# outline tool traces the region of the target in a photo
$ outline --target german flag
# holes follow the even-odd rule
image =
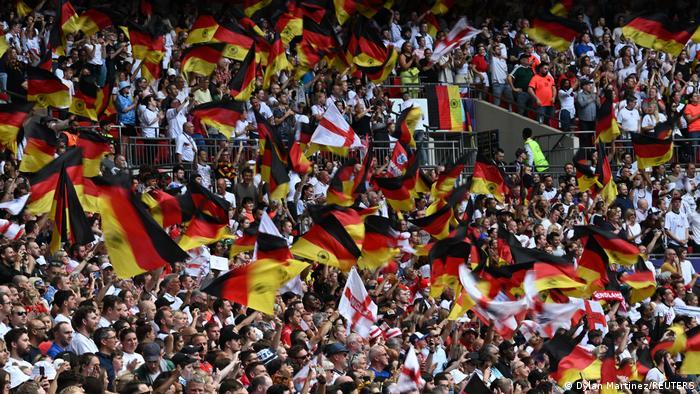
[[[88,9],[81,14],[77,21],[79,28],[86,36],[90,36],[114,24],[113,17],[114,15],[111,9],[106,7],[101,7],[99,8],[92,8]]]
[[[436,37],[437,34],[440,30],[440,25],[434,14],[430,13],[427,13],[424,19],[427,25],[427,33],[432,37]]]
[[[567,265],[543,263],[535,263],[533,268],[535,273],[535,285],[538,291],[544,291],[552,289],[571,289],[584,287],[587,285],[580,281],[574,269],[573,265]]]
[[[78,84],[73,98],[70,105],[69,112],[89,119],[94,121],[98,121],[97,106],[97,97],[99,89],[94,82],[86,79],[81,79]]]
[[[431,13],[435,15],[440,15],[448,13],[455,5],[456,1],[454,0],[437,0],[431,9]]]
[[[228,201],[214,193],[197,182],[191,180],[187,186],[187,191],[193,202],[196,213],[202,213],[213,218],[217,219],[220,223],[224,223],[228,224],[229,215],[228,215],[231,205]]]
[[[222,42],[227,44],[223,52],[223,56],[238,61],[244,61],[252,46],[253,48],[254,40],[245,33],[237,24],[231,23],[224,23],[222,22],[216,30],[213,37],[212,41],[218,42]]]
[[[71,103],[71,99],[68,86],[64,85],[59,78],[50,72],[40,68],[34,67],[28,67],[27,72],[27,101],[36,102],[36,106],[40,108],[45,108],[50,106],[58,108],[68,108]]]
[[[389,52],[382,40],[381,33],[376,26],[371,23],[367,18],[360,16],[355,21],[353,25],[353,30],[346,48],[347,59],[352,59],[352,63],[356,65],[361,69],[368,67],[376,67],[385,63],[389,56]]]
[[[404,145],[414,149],[417,147],[414,138],[415,129],[422,116],[421,108],[412,106],[402,110],[396,121],[396,125],[395,130],[392,136]]]
[[[600,383],[601,385],[600,394],[618,394],[619,392],[615,386],[617,385],[617,379],[618,371],[616,366],[615,349],[615,345],[608,346],[606,351],[602,358]]]
[[[410,211],[415,208],[414,193],[417,175],[419,170],[419,163],[418,154],[416,151],[409,159],[408,165],[405,174],[397,177],[373,177],[373,181],[384,196],[391,207],[397,211]]]
[[[230,234],[227,222],[223,222],[219,219],[200,212],[198,212],[188,224],[184,234],[178,242],[178,246],[183,250],[190,250],[204,245],[208,245],[217,242]]]
[[[188,44],[197,44],[206,43],[212,41],[219,27],[219,24],[215,18],[210,15],[204,14],[198,16],[190,30],[186,42]]]
[[[355,0],[333,0],[336,17],[338,24],[342,26],[356,11]]]
[[[667,336],[667,334],[664,335],[664,338],[651,348],[650,355],[653,360],[658,351],[665,350],[673,356],[677,355],[685,350],[687,345],[687,338],[684,326],[678,323],[674,323],[672,326],[667,328],[665,331],[673,333],[672,338]]]
[[[193,108],[190,113],[194,118],[198,119],[203,123],[210,127],[216,128],[219,132],[223,134],[228,138],[232,138],[237,122],[242,119],[243,114],[245,110],[245,103],[241,101],[231,100],[225,100],[221,101],[213,101],[208,103],[200,104]]]
[[[256,18],[261,16],[260,13],[266,13],[272,6],[276,5],[277,1],[273,0],[244,0],[243,5],[244,9],[243,10],[245,15],[250,18]]]
[[[263,215],[261,226],[256,245],[256,257],[253,263],[236,268],[213,280],[202,285],[202,292],[241,304],[273,316],[276,297],[281,286],[297,276],[310,265],[306,263],[295,260],[290,252],[287,241],[278,234],[272,234],[264,231],[265,227],[275,227],[267,215]]]
[[[58,14],[56,19],[60,24],[61,30],[65,33],[74,33],[80,30],[79,18],[74,8],[69,0],[58,0],[58,5],[60,13]]]
[[[386,1],[382,0],[355,0],[355,6],[358,12],[362,15],[368,18],[374,18],[378,13],[384,9],[392,9],[394,2],[393,0]]]
[[[556,380],[560,386],[564,387],[568,383],[572,383],[583,378],[589,380],[599,380],[601,375],[601,367],[602,363],[589,351],[585,348],[578,345],[564,335],[557,335],[545,343],[544,349],[550,356],[550,366],[554,369],[550,376]]]
[[[652,296],[656,290],[656,281],[653,272],[649,271],[643,261],[640,261],[636,264],[634,273],[624,273],[620,279],[620,281],[630,287],[630,302],[634,304],[635,303],[640,302]]]
[[[700,374],[700,326],[696,326],[687,331],[686,336],[687,337],[684,355],[684,359],[680,369],[680,374],[691,375],[695,375]]]
[[[585,24],[574,21],[548,13],[541,13],[533,22],[531,27],[525,29],[525,31],[532,40],[549,46],[559,51],[564,51],[568,49],[571,43],[579,34],[587,29]]]
[[[598,183],[597,194],[600,194],[607,205],[611,205],[617,196],[617,186],[613,179],[612,172],[605,148],[603,144],[598,144],[598,159],[596,171],[598,178]]]
[[[37,122],[30,122],[24,128],[25,137],[27,142],[24,150],[22,159],[19,170],[24,173],[35,173],[37,172],[54,160],[58,143],[58,139],[55,131]]]
[[[97,177],[93,179],[99,192],[98,201],[98,208],[101,216],[105,242],[108,251],[116,274],[122,278],[128,278],[177,262],[183,262],[190,257],[178,246],[148,213],[131,189],[131,183],[129,175],[115,177]]]
[[[465,154],[459,158],[455,163],[446,167],[444,171],[439,174],[437,180],[431,184],[431,195],[434,201],[443,199],[453,191],[457,180],[465,168],[467,163],[468,156]]]
[[[470,192],[480,194],[490,194],[501,203],[505,200],[505,196],[510,192],[505,175],[500,168],[490,161],[481,156],[477,156],[471,181]]]
[[[255,45],[253,45],[243,61],[238,71],[229,84],[230,94],[235,100],[242,101],[247,101],[253,93],[255,87],[256,73],[255,50]]]
[[[574,0],[562,0],[558,2],[549,10],[551,14],[561,17],[567,17],[574,5]]]
[[[18,17],[19,15],[22,19],[32,13],[33,9],[32,7],[28,5],[25,1],[21,0],[15,0],[15,7]]]
[[[435,85],[426,87],[426,97],[428,101],[428,116],[430,126],[442,131],[464,131],[466,128],[464,111],[458,85]]]
[[[312,164],[309,160],[305,155],[299,141],[295,141],[290,149],[289,154],[289,163],[293,171],[300,175],[308,174],[313,168]]]
[[[453,221],[454,217],[453,209],[455,205],[462,201],[467,191],[467,185],[462,185],[454,190],[447,201],[437,201],[426,211],[430,213],[426,216],[414,219],[408,219],[411,223],[425,231],[438,240],[446,238],[450,232],[450,225]]]
[[[267,132],[264,136],[264,145],[261,144],[260,159],[261,176],[263,181],[268,185],[268,191],[270,200],[279,200],[285,198],[289,191],[289,174],[287,170],[287,157],[283,156],[285,149],[283,145],[274,132]],[[256,115],[259,124],[265,124],[267,129],[271,130],[270,126],[266,124],[266,120],[257,114]]]
[[[415,191],[418,193],[430,193],[434,182],[423,170],[419,170],[417,179],[415,187]]]
[[[147,207],[151,215],[154,219],[162,228],[166,228],[175,225],[181,224],[190,221],[195,210],[194,202],[189,194],[183,195],[172,195],[160,189],[156,189],[142,193],[140,199]]]
[[[302,35],[303,29],[303,10],[293,2],[289,2],[287,6],[287,12],[281,15],[277,21],[275,27],[275,31],[279,32],[279,34],[284,44],[289,45],[293,39]]]
[[[111,144],[113,141],[111,136],[102,134],[88,130],[84,130],[80,132],[76,145],[83,149],[83,171],[85,177],[91,177],[98,176],[100,173],[102,159],[108,154],[112,152]]]
[[[145,78],[149,83],[155,81],[159,80],[161,72],[162,66],[160,61],[154,61],[146,60],[141,63],[140,68],[141,73],[143,78]]]
[[[355,177],[355,166],[360,163],[354,158],[350,158],[345,161],[339,169],[337,169],[329,184],[326,195],[326,203],[329,204],[347,207],[352,206],[355,201],[354,195]]]
[[[154,35],[147,31],[131,23],[128,28],[124,28],[131,44],[133,57],[144,62],[153,63],[160,63],[164,57],[165,51],[165,43],[164,36],[160,35]]]
[[[63,170],[67,173],[74,185],[80,185],[82,188],[82,154],[81,149],[70,149],[34,174],[30,178],[30,197],[27,204],[27,212],[36,215],[51,212],[54,196],[59,184],[59,179]]]
[[[181,72],[187,79],[190,72],[202,76],[208,77],[213,73],[217,66],[218,62],[221,58],[226,44],[222,43],[204,43],[202,44],[196,44],[184,50],[182,54],[181,63]]]
[[[40,59],[38,65],[37,63],[37,67],[46,70],[50,72],[52,72],[53,62],[53,58],[52,60],[53,52],[49,49],[51,48],[47,48],[40,56]]]
[[[259,38],[266,42],[267,42],[265,38],[265,34],[261,28],[249,17],[244,16],[237,19],[240,25],[248,34],[253,36],[256,38],[256,42],[258,42],[257,38]]]
[[[296,256],[338,268],[345,272],[355,265],[362,252],[355,240],[359,232],[364,233],[364,224],[355,220],[347,220],[348,215],[338,215],[332,212],[314,220],[314,224],[309,231],[300,237],[292,246],[291,251]]]
[[[244,229],[241,237],[235,239],[230,249],[229,256],[235,256],[241,253],[246,252],[253,251],[256,243],[258,231],[258,225],[250,225],[249,227]]]
[[[0,57],[2,57],[9,47],[9,45],[6,40],[4,36],[0,37]]]
[[[303,39],[297,43],[296,48],[297,59],[298,65],[296,75],[297,77],[301,77],[305,73],[312,69],[315,65],[319,63],[327,51],[322,49],[316,50],[309,41]]]
[[[358,266],[363,269],[376,269],[381,267],[393,259],[399,252],[398,246],[399,232],[393,228],[391,220],[382,216],[370,215],[365,218],[365,237],[362,244],[361,257],[358,261]]]
[[[430,296],[436,298],[440,297],[445,289],[449,288],[453,290],[455,294],[460,294],[462,287],[459,277],[459,267],[468,263],[472,249],[471,243],[466,241],[466,227],[460,227],[454,236],[437,241],[428,254],[428,260],[431,266],[431,283]]]
[[[616,234],[599,228],[595,226],[589,225],[587,226],[578,226],[574,227],[574,239],[584,239],[589,237],[593,239],[603,248],[605,253],[608,258],[610,263],[628,266],[632,266],[637,263],[640,252],[639,248],[632,243],[620,237]]]
[[[620,131],[613,107],[612,90],[606,90],[604,101],[601,104],[601,106],[596,115],[595,138],[595,142],[611,143],[620,136]]]
[[[362,68],[363,73],[371,82],[376,83],[381,83],[387,80],[392,72],[395,68],[399,57],[399,53],[397,49],[391,46],[387,48],[389,54],[386,61],[382,65],[378,67],[372,67]]]
[[[669,53],[674,56],[678,56],[687,43],[694,37],[700,37],[700,31],[697,30],[697,24],[684,24],[670,19],[668,15],[660,13],[651,13],[634,18],[621,29],[625,37],[630,39],[640,46],[657,50]]]
[[[263,81],[263,88],[268,89],[273,77],[277,78],[282,71],[291,69],[291,65],[288,60],[286,54],[283,42],[279,36],[277,36],[273,43],[269,54],[268,61],[265,71]]]
[[[0,104],[0,143],[15,155],[16,155],[18,150],[17,143],[18,134],[24,123],[28,118],[34,105],[30,103],[13,103],[11,104]]]
[[[585,157],[585,151],[580,148],[574,156],[573,163],[576,170],[576,175],[578,187],[580,191],[589,191],[594,185],[598,184],[598,179],[595,173],[595,169],[591,166],[589,162]]]
[[[105,84],[102,88],[98,90],[96,100],[97,115],[99,117],[97,118],[108,117],[116,115],[116,108],[112,98],[113,83],[110,82]]]
[[[319,23],[313,20],[314,19],[305,15],[303,19],[303,27],[302,36],[304,41],[306,41],[313,46],[316,50],[323,49],[328,50],[337,46],[332,27],[326,18]]]
[[[673,145],[672,134],[674,126],[678,118],[677,116],[673,116],[666,121],[656,125],[653,133],[649,134],[636,133],[632,133],[632,142],[639,168],[648,168],[666,163],[671,160],[673,153]]]
[[[50,216],[53,221],[53,227],[50,245],[50,251],[52,255],[60,250],[63,242],[68,242],[72,245],[87,245],[95,239],[86,215],[80,202],[74,186],[64,167],[61,168]]]

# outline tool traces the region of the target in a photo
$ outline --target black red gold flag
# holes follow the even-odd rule
[[[253,38],[249,37],[237,24],[229,22],[222,22],[215,31],[212,41],[218,42],[222,42],[227,44],[223,52],[223,56],[238,61],[243,61],[254,43]]]
[[[219,24],[215,18],[211,15],[206,14],[202,14],[197,17],[189,32],[186,42],[188,44],[195,44],[206,43],[212,41],[219,27]]]
[[[381,216],[373,215],[365,217],[365,237],[362,244],[361,257],[358,261],[358,266],[361,268],[375,269],[379,268],[387,263],[399,253],[398,244],[400,233],[392,227],[392,223],[390,219]]]
[[[102,159],[112,151],[112,145],[113,141],[111,136],[102,134],[89,130],[84,130],[80,132],[76,145],[82,149],[83,157],[83,173],[85,177],[91,177],[98,176],[100,173]]]
[[[549,46],[559,51],[564,51],[568,49],[572,41],[582,32],[586,31],[587,28],[585,24],[555,15],[543,12],[534,20],[531,27],[524,29],[529,37],[535,41]]]
[[[230,94],[235,100],[242,101],[247,101],[253,93],[255,87],[256,73],[256,66],[255,55],[256,47],[254,44],[249,50],[238,71],[229,83]]]
[[[504,202],[506,196],[510,193],[510,189],[508,185],[507,177],[500,167],[496,166],[494,162],[486,159],[482,156],[477,156],[471,181],[470,191],[474,193],[483,194],[491,194],[494,198],[500,202]]]
[[[58,187],[59,181],[62,171],[65,171],[70,178],[74,186],[80,185],[82,189],[83,178],[82,163],[82,153],[80,148],[74,148],[68,150],[57,158],[53,160],[30,177],[30,197],[27,204],[27,212],[31,214],[38,215],[50,212],[54,199],[54,195]]]
[[[35,67],[28,67],[27,72],[27,101],[36,102],[37,107],[44,108],[48,107],[67,108],[71,105],[71,99],[68,86],[64,85],[59,78],[49,71]]]
[[[372,180],[383,194],[392,208],[397,211],[409,211],[413,209],[415,205],[414,197],[416,180],[419,169],[419,161],[417,151],[409,159],[407,170],[403,175],[396,177],[380,177],[374,176]]]
[[[72,99],[69,110],[72,113],[89,119],[94,121],[98,121],[97,106],[97,98],[99,89],[94,82],[86,79],[81,79],[78,83],[75,90],[75,94]]]
[[[0,144],[8,149],[14,154],[16,155],[18,150],[17,140],[20,130],[30,114],[33,106],[33,103],[12,103],[8,104],[0,104]]]
[[[90,224],[84,211],[77,194],[74,186],[64,166],[60,171],[57,188],[55,193],[50,216],[53,221],[52,235],[50,245],[50,251],[53,255],[60,250],[63,242],[68,242],[72,245],[86,245],[95,240]]]
[[[231,100],[226,100],[222,101],[213,101],[208,103],[200,104],[193,108],[189,113],[196,119],[210,127],[216,128],[219,132],[223,134],[228,138],[232,138],[236,127],[237,121],[242,119],[245,109],[245,103],[241,101]]]
[[[465,113],[460,93],[459,87],[455,85],[435,85],[426,87],[426,97],[428,101],[428,116],[430,126],[442,131],[463,131],[467,129],[465,118]]]
[[[598,144],[598,160],[596,168],[596,173],[598,178],[596,194],[601,195],[606,204],[611,205],[617,197],[617,186],[614,181],[610,164],[604,144]]]
[[[600,108],[597,111],[596,115],[595,138],[596,142],[611,143],[621,134],[613,106],[612,90],[606,90],[605,96],[602,100]]]
[[[622,31],[625,37],[634,41],[637,45],[668,53],[674,56],[678,56],[682,50],[691,39],[695,40],[700,38],[700,31],[697,24],[686,23],[682,23],[678,21],[671,20],[668,15],[661,13],[650,13],[635,18],[622,27]]]
[[[58,139],[55,130],[37,122],[29,122],[24,128],[26,142],[19,170],[24,173],[33,173],[37,172],[42,168],[54,160],[58,143]]]
[[[225,48],[226,44],[222,43],[204,43],[193,45],[183,51],[181,61],[181,72],[187,79],[190,72],[201,76],[209,77],[215,70]]]
[[[399,115],[396,121],[396,125],[393,137],[397,139],[398,141],[411,148],[415,149],[416,145],[414,138],[415,129],[422,116],[421,108],[416,106],[410,106],[412,107],[405,108]]]
[[[172,195],[160,189],[155,189],[141,194],[141,200],[147,207],[151,215],[162,228],[166,228],[174,225],[178,225],[190,221],[195,211],[194,202],[189,194]]]

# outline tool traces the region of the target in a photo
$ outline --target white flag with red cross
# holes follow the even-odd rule
[[[352,268],[349,274],[338,308],[340,314],[349,322],[347,326],[348,332],[355,331],[363,337],[368,338],[371,328],[377,320],[377,306],[370,298],[356,269]]]
[[[397,388],[399,392],[420,391],[426,382],[422,379],[420,371],[420,365],[413,346],[411,346],[406,355],[406,358],[397,382]]]

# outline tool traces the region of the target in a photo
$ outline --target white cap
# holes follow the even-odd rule
[[[101,271],[102,270],[104,270],[108,268],[113,268],[112,264],[108,262],[106,262],[104,263],[100,266]]]
[[[174,68],[169,68],[167,71],[167,75],[170,76],[176,76],[177,74],[176,70],[172,69]]]
[[[10,388],[13,389],[25,382],[31,380],[31,377],[20,370],[19,367],[13,365],[8,367],[5,367],[5,371],[9,373],[10,377]]]

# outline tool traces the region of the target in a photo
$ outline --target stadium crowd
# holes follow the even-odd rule
[[[447,287],[437,298],[430,295],[431,269],[426,249],[432,235],[410,222],[424,217],[435,196],[428,192],[416,196],[413,210],[396,214],[380,191],[370,182],[358,205],[396,221],[402,251],[376,271],[360,270],[364,286],[378,309],[378,318],[365,338],[348,328],[352,323],[338,311],[348,273],[316,262],[279,292],[273,316],[201,291],[204,278],[221,269],[209,265],[211,256],[227,258],[231,269],[252,264],[252,250],[231,255],[232,238],[189,251],[191,259],[130,278],[117,278],[102,235],[100,216],[89,216],[95,241],[87,245],[67,244],[56,254],[49,253],[52,218],[4,208],[0,225],[0,393],[274,393],[516,393],[603,392],[597,389],[561,387],[553,372],[558,368],[546,344],[554,334],[537,328],[532,311],[513,333],[504,333],[495,322],[470,312],[455,320],[448,319],[458,296]],[[396,126],[388,99],[421,95],[405,85],[400,92],[320,63],[298,76],[296,59],[264,89],[261,73],[243,118],[238,121],[231,139],[191,118],[189,111],[196,106],[222,99],[241,62],[222,58],[210,77],[187,78],[179,73],[179,60],[198,7],[191,1],[168,3],[165,44],[160,78],[150,83],[133,67],[132,47],[123,31],[110,27],[90,36],[68,35],[64,55],[53,57],[52,70],[71,91],[86,80],[100,87],[113,82],[115,117],[99,126],[121,125],[120,137],[170,138],[176,147],[178,165],[167,173],[143,165],[135,176],[121,152],[112,152],[102,162],[102,174],[131,174],[137,192],[159,189],[178,194],[191,178],[230,203],[230,233],[238,240],[268,214],[290,246],[313,225],[310,211],[325,204],[329,185],[341,166],[324,155],[312,156],[313,171],[304,177],[290,171],[289,190],[283,204],[270,198],[253,161],[242,153],[242,144],[256,146],[259,131],[256,114],[265,118],[289,148],[306,124],[314,129],[330,105],[335,105],[358,136],[386,142]],[[700,251],[700,178],[691,146],[674,162],[645,171],[637,166],[635,155],[624,149],[609,154],[617,195],[611,200],[579,188],[576,162],[554,176],[526,129],[523,147],[510,159],[497,150],[494,163],[508,174],[510,187],[502,201],[491,195],[473,193],[455,209],[455,217],[465,219],[473,238],[493,265],[502,258],[499,228],[507,230],[523,247],[579,263],[586,246],[575,235],[574,227],[591,223],[636,245],[658,288],[642,300],[631,302],[629,286],[622,285],[618,297],[603,299],[604,319],[592,324],[593,316],[555,330],[558,335],[577,340],[600,361],[611,348],[620,370],[632,364],[646,375],[618,372],[619,392],[678,393],[697,392],[698,375],[680,373],[686,349],[661,349],[650,359],[641,355],[677,334],[676,327],[690,335],[700,316],[696,270],[686,255]],[[456,15],[440,15],[437,33],[430,34],[429,13],[395,9],[382,29],[384,43],[400,49],[392,79],[406,85],[421,83],[459,83],[465,90],[488,91],[494,103],[552,122],[563,131],[594,129],[603,93],[614,91],[616,115],[623,138],[648,131],[678,113],[674,131],[687,137],[700,130],[699,43],[691,43],[677,56],[639,47],[621,33],[630,10],[600,16],[596,8],[577,8],[570,14],[590,27],[564,52],[557,53],[527,37],[528,19],[467,15],[482,31],[471,40],[433,63],[431,51],[458,19]],[[0,25],[9,48],[0,61],[0,101],[21,102],[26,95],[26,67],[40,65],[56,16],[50,1],[43,1],[27,15],[19,17],[13,1],[2,3]],[[26,176],[18,171],[21,158],[6,150],[2,154],[2,202],[12,202],[30,192]],[[84,121],[62,108],[40,119],[60,136],[61,149],[71,147]],[[404,364],[409,351],[416,351],[420,388],[401,389],[400,376],[412,373]],[[275,24],[265,19],[255,21],[268,39],[275,37]],[[611,264],[611,275],[619,278],[640,268]],[[424,173],[434,183],[451,163],[444,163]],[[219,139],[214,152],[201,149],[207,138]],[[593,154],[585,165],[595,170],[604,158]],[[637,379],[649,384],[644,390],[623,385]],[[664,255],[658,268],[649,259],[650,253]],[[376,176],[388,168],[370,163]],[[153,3],[153,13],[163,15],[162,4]],[[592,384],[582,374],[570,381]]]

